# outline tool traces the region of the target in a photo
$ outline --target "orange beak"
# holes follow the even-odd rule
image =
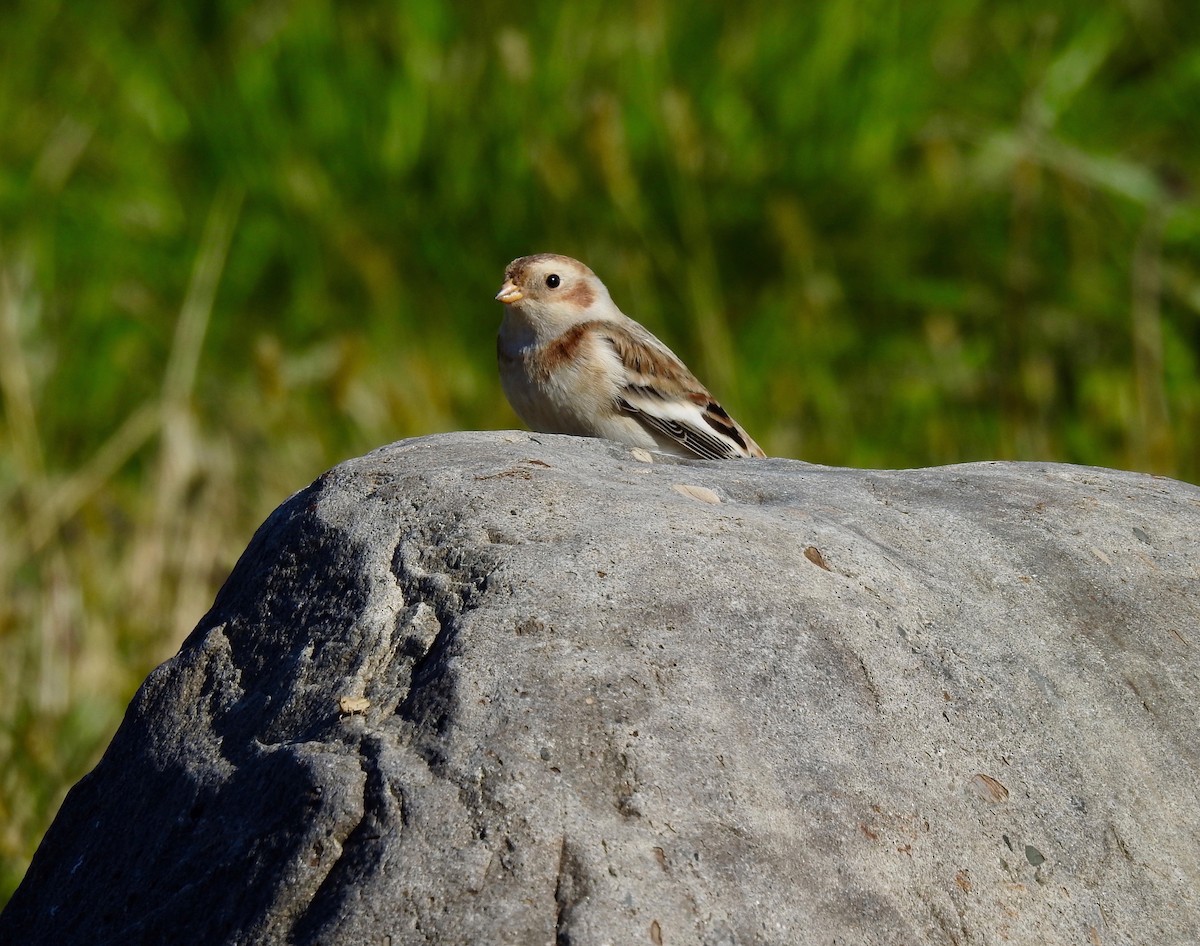
[[[495,297],[496,300],[506,304],[511,304],[519,301],[524,298],[524,292],[511,280],[506,280]]]

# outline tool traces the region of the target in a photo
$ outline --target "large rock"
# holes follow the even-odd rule
[[[148,677],[104,759],[70,794],[0,923],[2,943],[623,944],[1200,943],[1200,719],[1200,489],[1158,477],[1049,464],[985,463],[926,470],[877,472],[814,467],[793,461],[685,462],[597,440],[480,432],[410,440],[341,465],[286,502],[261,528],[207,615],[176,656]]]

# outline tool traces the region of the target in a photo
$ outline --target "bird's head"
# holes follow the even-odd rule
[[[537,254],[516,259],[506,268],[504,282],[495,298],[518,312],[528,321],[549,328],[563,328],[582,320],[603,317],[612,309],[611,299],[604,285],[586,265],[569,257],[553,254]]]

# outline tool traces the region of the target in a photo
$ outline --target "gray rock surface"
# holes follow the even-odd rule
[[[177,655],[146,679],[104,759],[70,794],[0,924],[2,943],[595,944],[1190,944],[1200,943],[1200,719],[1200,489],[1164,478],[1051,464],[983,463],[935,469],[881,472],[820,468],[793,461],[685,462],[599,441],[520,433],[463,433],[403,442],[341,465],[282,505],[258,532],[212,607]]]

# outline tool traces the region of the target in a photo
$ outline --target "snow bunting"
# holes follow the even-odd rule
[[[515,411],[533,430],[604,438],[683,456],[716,459],[765,456],[762,450],[716,401],[675,354],[645,328],[619,311],[605,286],[587,266],[571,258],[549,253],[515,259],[506,269],[504,283],[495,298],[506,306],[498,337],[497,351],[502,386]]]

